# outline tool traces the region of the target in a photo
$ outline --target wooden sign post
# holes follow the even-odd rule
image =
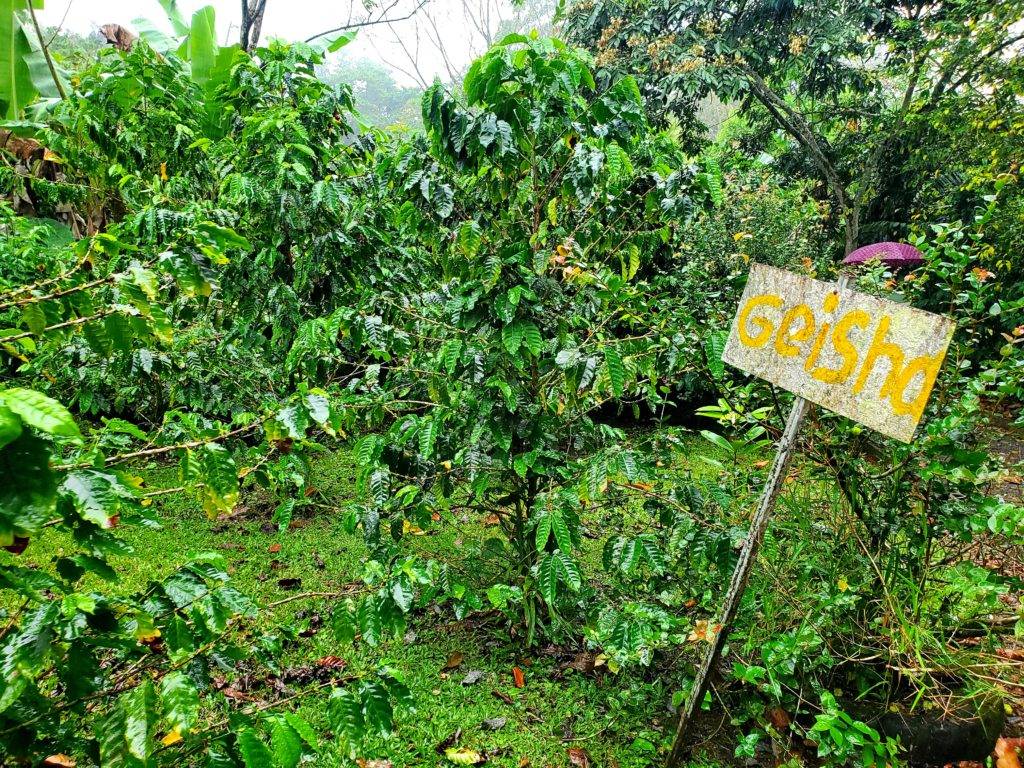
[[[847,289],[847,275],[833,285],[770,267],[754,264],[722,357],[723,361],[797,394],[729,586],[712,640],[698,668],[686,706],[682,709],[667,766],[675,768],[690,751],[686,732],[706,693],[710,673],[716,664],[737,611],[796,445],[801,423],[813,402],[904,442],[911,441],[943,361],[955,326],[950,319]]]

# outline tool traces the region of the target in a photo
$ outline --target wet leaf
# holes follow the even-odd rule
[[[485,757],[479,752],[464,747],[454,748],[448,748],[445,752],[445,757],[454,764],[459,765],[476,765],[485,762]]]

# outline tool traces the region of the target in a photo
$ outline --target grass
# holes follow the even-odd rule
[[[505,624],[471,618],[454,622],[450,612],[417,611],[404,638],[392,639],[375,648],[336,644],[327,622],[332,602],[321,598],[296,599],[268,608],[272,604],[310,592],[337,592],[358,578],[366,554],[361,535],[344,532],[340,513],[320,509],[314,516],[301,518],[296,528],[282,533],[269,524],[271,510],[254,494],[242,495],[247,510],[227,520],[209,521],[196,500],[183,494],[160,497],[156,505],[161,528],[123,527],[123,537],[134,549],[134,554],[111,561],[122,578],[115,589],[130,593],[168,574],[195,554],[217,551],[227,559],[235,586],[261,604],[262,628],[279,621],[308,636],[287,648],[281,665],[286,669],[310,665],[328,655],[345,659],[345,674],[361,674],[387,664],[402,675],[412,693],[416,708],[398,712],[395,732],[390,738],[367,741],[359,758],[390,759],[394,767],[444,764],[443,746],[465,747],[485,754],[491,766],[567,766],[569,748],[585,747],[593,767],[661,765],[675,719],[669,708],[674,682],[660,677],[658,671],[586,674],[565,667],[573,649],[529,648],[511,637]],[[328,506],[341,506],[354,489],[355,469],[346,450],[322,453],[313,460],[311,480]],[[444,556],[474,537],[473,524],[458,527],[446,526],[413,542],[427,556]],[[69,542],[53,529],[28,548],[20,563],[44,568]],[[297,699],[299,712],[326,730],[325,711],[330,688],[322,688]],[[137,469],[155,487],[173,484],[173,467],[151,466]],[[316,765],[340,765],[344,757],[328,749],[316,760]],[[525,671],[525,687],[515,688],[512,674],[514,665]],[[279,579],[299,579],[302,585],[292,591],[281,587]],[[470,670],[483,673],[478,682],[465,686],[462,681]],[[270,688],[253,688],[253,698],[274,697]],[[446,661],[458,653],[461,664],[446,671]],[[598,542],[585,560],[599,560]],[[694,768],[706,768],[713,763],[696,762]]]

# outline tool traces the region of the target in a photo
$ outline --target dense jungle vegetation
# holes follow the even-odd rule
[[[356,765],[661,766],[740,549],[792,396],[721,363],[728,328],[754,261],[830,281],[854,247],[886,239],[916,245],[925,261],[908,273],[873,262],[853,274],[857,289],[952,317],[958,327],[916,439],[900,444],[819,408],[811,417],[692,743],[691,765],[895,766],[924,758],[947,723],[982,723],[984,747],[938,757],[1018,768],[1014,748],[1024,734],[1024,508],[1019,491],[1024,388],[1024,189],[1024,1],[1010,0],[571,0],[559,3],[545,33],[509,29],[455,81],[432,83],[411,119],[404,85],[361,117],[354,89],[395,87],[380,67],[330,64],[357,27],[298,43],[276,40],[251,19],[266,4],[247,0],[240,44],[226,44],[211,7],[186,16],[165,0],[171,35],[143,22],[108,31],[104,47],[39,27],[35,1],[0,0],[0,726],[0,764],[15,766],[239,766]],[[924,739],[894,724],[926,722]],[[711,102],[727,117],[708,124]]]

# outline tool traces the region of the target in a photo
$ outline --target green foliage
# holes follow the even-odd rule
[[[38,97],[54,98],[58,95],[56,86],[44,58],[38,38],[32,26],[27,5],[19,0],[3,0],[0,4],[0,115],[9,120],[16,120],[22,117],[26,108]],[[42,1],[31,0],[35,8],[42,7]]]
[[[34,762],[59,751],[105,765],[209,764],[289,767],[322,758],[328,728],[343,760],[362,756],[364,742],[387,743],[411,700],[398,672],[372,663],[294,693],[327,697],[322,721],[304,720],[284,698],[256,706],[231,686],[257,668],[275,669],[302,633],[270,622],[234,583],[221,556],[200,554],[130,590],[118,580],[133,547],[122,528],[157,525],[152,500],[186,493],[226,526],[258,499],[269,530],[283,534],[323,508],[366,543],[366,557],[321,619],[337,643],[379,660],[423,610],[448,611],[458,620],[486,609],[526,644],[579,643],[630,682],[629,667],[681,659],[664,674],[669,686],[687,675],[734,563],[785,398],[722,364],[726,330],[752,260],[823,275],[866,210],[865,231],[905,234],[926,253],[927,264],[905,280],[875,265],[861,273],[860,288],[956,316],[958,339],[917,442],[897,446],[828,413],[817,417],[783,525],[767,542],[788,589],[764,589],[733,639],[734,678],[745,700],[735,720],[754,726],[739,751],[755,755],[760,734],[783,739],[764,711],[773,705],[793,714],[792,729],[832,762],[891,763],[894,745],[843,711],[827,691],[842,686],[873,697],[903,692],[888,670],[906,670],[918,694],[937,682],[926,669],[970,670],[946,644],[948,628],[992,614],[1004,583],[983,568],[950,561],[949,542],[984,536],[1020,540],[1024,513],[986,487],[1001,469],[979,441],[990,397],[1016,403],[1024,392],[1019,323],[1021,297],[1010,247],[1019,237],[1016,151],[1019,69],[985,52],[1005,41],[1013,10],[955,8],[910,22],[885,7],[811,5],[722,9],[699,4],[583,2],[568,9],[567,30],[592,53],[540,35],[508,35],[469,67],[460,92],[435,83],[421,98],[423,133],[358,132],[352,88],[321,77],[326,54],[352,37],[314,46],[273,42],[250,53],[218,44],[212,7],[185,18],[166,0],[173,38],[146,30],[130,51],[104,50],[32,130],[43,144],[3,154],[0,256],[0,546],[5,629],[0,639],[1,758]],[[358,472],[343,506],[313,485],[307,457],[350,438]],[[739,101],[741,111],[706,148],[692,104],[709,90]],[[22,77],[31,52],[15,40],[16,59],[0,63],[18,117],[31,93]],[[16,559],[46,531],[63,538],[49,563],[30,569]],[[904,197],[885,194],[884,164],[930,181]],[[928,46],[951,79],[934,99],[935,73],[905,71]],[[688,440],[664,421],[693,413],[703,421]],[[1006,115],[964,89],[972,70]],[[442,530],[458,536],[442,553],[416,544]],[[168,470],[155,488],[140,479],[150,462]],[[838,659],[867,657],[886,661],[851,672]],[[944,128],[957,108],[973,115],[963,131]],[[964,165],[936,178],[934,168],[962,154]],[[917,77],[906,108],[895,107],[908,77]],[[774,129],[780,114],[814,131]],[[687,23],[667,32],[668,11]],[[655,431],[625,427],[650,418]]]

